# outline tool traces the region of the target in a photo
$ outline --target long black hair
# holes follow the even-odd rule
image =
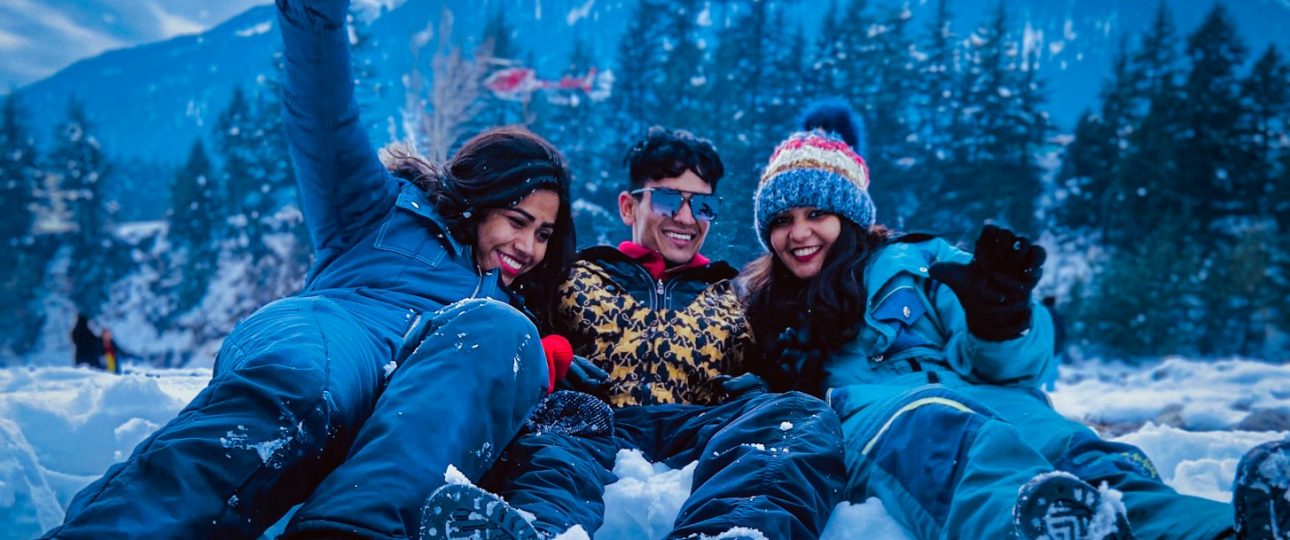
[[[396,146],[385,149],[383,157],[387,167],[396,175],[411,181],[426,192],[455,239],[462,244],[475,246],[478,236],[478,227],[490,210],[511,208],[536,190],[550,190],[558,195],[559,207],[552,235],[542,262],[515,280],[510,287],[538,317],[540,325],[548,324],[554,308],[556,287],[564,280],[576,250],[575,228],[572,216],[570,190],[571,178],[565,161],[557,149],[546,140],[522,127],[508,126],[485,131],[466,141],[446,164],[433,164],[406,148]]]
[[[754,260],[744,271],[746,313],[760,350],[760,365],[754,368],[777,390],[801,390],[817,394],[822,380],[824,358],[857,337],[867,308],[867,292],[864,273],[873,255],[889,239],[891,232],[877,224],[867,230],[839,215],[842,224],[839,236],[832,244],[819,272],[811,278],[803,280],[795,276],[773,252]]]

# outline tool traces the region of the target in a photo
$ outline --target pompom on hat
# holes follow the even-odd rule
[[[866,229],[875,223],[875,208],[868,193],[869,171],[864,160],[847,141],[861,141],[863,123],[846,105],[831,101],[816,105],[803,115],[803,130],[791,135],[775,149],[762,175],[755,196],[755,225],[763,246],[769,248],[769,221],[777,215],[795,207],[812,207],[837,214]],[[855,128],[848,134],[825,130]]]

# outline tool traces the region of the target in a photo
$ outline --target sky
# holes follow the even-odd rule
[[[26,84],[50,75],[80,59],[92,57],[106,51],[204,31],[255,5],[272,3],[264,0],[0,0],[0,88],[8,89]]]

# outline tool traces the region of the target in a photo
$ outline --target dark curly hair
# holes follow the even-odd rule
[[[893,234],[880,224],[866,230],[843,217],[840,234],[831,246],[820,270],[814,277],[804,280],[796,277],[773,252],[750,262],[743,272],[747,316],[760,350],[761,365],[753,367],[776,390],[799,390],[818,395],[823,374],[823,359],[857,336],[867,308],[867,291],[863,274],[874,254]]]
[[[628,150],[623,160],[629,171],[629,190],[641,189],[647,181],[680,176],[687,170],[691,170],[715,190],[719,181],[724,174],[724,166],[712,142],[684,130],[671,130],[658,126],[651,126],[645,136]]]
[[[554,308],[556,288],[566,275],[576,249],[575,229],[571,212],[570,175],[565,161],[557,149],[541,137],[521,127],[509,126],[485,131],[466,141],[447,163],[435,164],[417,155],[410,148],[395,145],[384,149],[382,158],[388,169],[395,175],[411,181],[426,192],[455,239],[463,244],[474,246],[478,237],[478,227],[490,209],[512,208],[535,190],[548,190],[557,194],[560,202],[553,233],[542,262],[532,270],[517,278],[511,287],[538,317],[541,324],[547,324]]]

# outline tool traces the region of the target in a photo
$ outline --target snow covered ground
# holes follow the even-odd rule
[[[1053,399],[1059,411],[1092,424],[1104,433],[1144,448],[1168,483],[1183,492],[1228,502],[1235,465],[1245,449],[1290,434],[1290,368],[1245,360],[1225,360],[1207,363],[1179,358],[1167,358],[1150,365],[1134,367],[1097,363],[1064,367]],[[50,367],[0,368],[0,539],[29,538],[60,522],[69,499],[171,417],[207,383],[209,369],[165,370],[139,369],[117,376],[81,369]],[[604,540],[662,538],[688,492],[694,465],[676,471],[644,460],[638,453],[622,452],[615,467],[620,480],[607,489],[607,521],[596,537]],[[824,535],[826,540],[849,538],[904,539],[909,537],[875,499],[861,504],[841,504]]]

